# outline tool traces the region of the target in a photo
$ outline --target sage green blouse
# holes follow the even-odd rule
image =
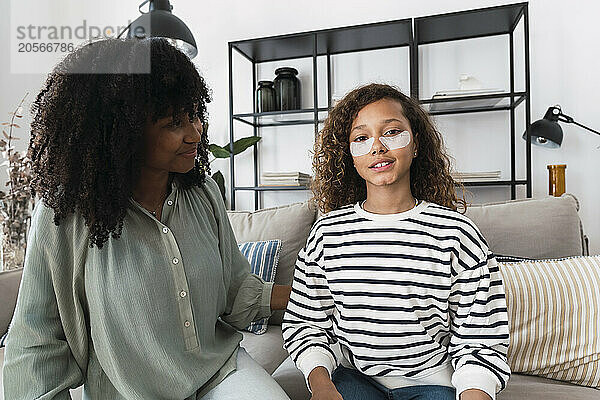
[[[197,399],[214,387],[235,369],[235,359],[242,335],[236,330],[246,327],[251,321],[270,315],[271,284],[250,273],[250,266],[239,250],[216,183],[209,178],[202,186],[184,190],[173,180],[170,194],[165,200],[160,221],[133,200],[126,212],[121,238],[110,237],[102,249],[90,248],[84,221],[79,213],[72,214],[57,226],[53,223],[54,211],[40,201],[34,209],[21,287],[5,350],[4,381],[5,399],[70,399],[69,389],[84,384],[84,399]]]

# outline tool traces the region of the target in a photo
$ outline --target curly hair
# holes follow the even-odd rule
[[[391,99],[399,102],[410,125],[417,144],[417,157],[413,159],[410,169],[410,190],[416,198],[457,210],[458,206],[466,212],[466,200],[457,198],[454,179],[450,175],[450,158],[446,153],[441,135],[436,129],[428,114],[421,108],[418,102],[400,92],[397,88],[383,84],[370,84],[355,89],[347,94],[330,112],[314,146],[313,167],[314,179],[312,183],[313,200],[322,213],[326,213],[346,205],[365,200],[367,196],[366,182],[358,173],[353,164],[353,160],[349,150],[349,137],[352,123],[362,108],[381,99]]]
[[[123,222],[132,192],[139,178],[144,159],[143,138],[148,121],[154,122],[170,115],[178,122],[183,118],[207,120],[206,104],[210,102],[210,91],[189,58],[165,40],[153,38],[141,40],[104,39],[81,47],[64,58],[50,74],[32,106],[33,117],[29,147],[29,156],[32,161],[32,185],[33,197],[37,193],[54,212],[54,222],[57,226],[69,214],[77,212],[82,215],[89,230],[90,247],[101,248],[111,235],[118,239],[122,232]],[[194,167],[186,174],[170,173],[183,189],[201,185],[209,172],[207,132],[203,132],[197,148],[198,152]],[[144,61],[148,73],[138,73]]]

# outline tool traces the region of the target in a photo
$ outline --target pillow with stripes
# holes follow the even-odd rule
[[[600,388],[600,255],[594,256],[581,256],[550,260],[533,260],[499,264],[505,288],[508,311],[510,335],[510,343],[508,351],[508,359],[512,371],[564,381],[580,385]]]
[[[279,256],[281,245],[281,240],[276,240],[260,241],[243,243],[238,245],[241,252],[248,260],[251,266],[251,272],[257,275],[267,282],[274,282]],[[267,331],[268,317],[258,321],[252,322],[246,330],[257,335],[263,334]]]
[[[494,254],[494,258],[495,257],[497,262],[500,263],[516,262],[533,260],[534,259],[524,257],[509,255]]]

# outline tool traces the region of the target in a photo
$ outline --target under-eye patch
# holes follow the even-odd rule
[[[380,137],[380,140],[384,146],[390,150],[403,148],[407,146],[410,142],[410,133],[407,131],[403,131],[393,136],[384,136]]]
[[[411,140],[409,131],[403,131],[393,136],[383,136],[379,138],[380,142],[389,150],[399,149],[407,146]],[[350,151],[353,157],[357,157],[365,155],[370,152],[376,138],[372,137],[367,140],[362,141],[358,142],[350,142]]]
[[[369,153],[373,145],[374,141],[374,137],[372,137],[367,140],[362,141],[358,142],[351,142],[350,145],[350,151],[352,155],[352,156],[357,157],[365,155]]]

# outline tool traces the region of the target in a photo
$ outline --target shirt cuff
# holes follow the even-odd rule
[[[465,365],[454,371],[452,378],[452,383],[456,390],[456,400],[459,400],[461,393],[469,389],[478,389],[483,391],[489,395],[492,400],[495,400],[497,391],[500,386],[500,383],[493,373],[483,367],[475,365]]]
[[[267,317],[271,316],[272,312],[271,305],[271,299],[274,283],[270,282],[265,282],[262,290],[261,301],[261,306],[260,315]]]
[[[297,364],[298,369],[303,373],[307,387],[312,394],[308,379],[308,377],[312,370],[320,366],[326,368],[330,377],[331,377],[336,365],[335,359],[327,352],[318,348],[313,348],[315,349],[308,350],[299,357]]]

